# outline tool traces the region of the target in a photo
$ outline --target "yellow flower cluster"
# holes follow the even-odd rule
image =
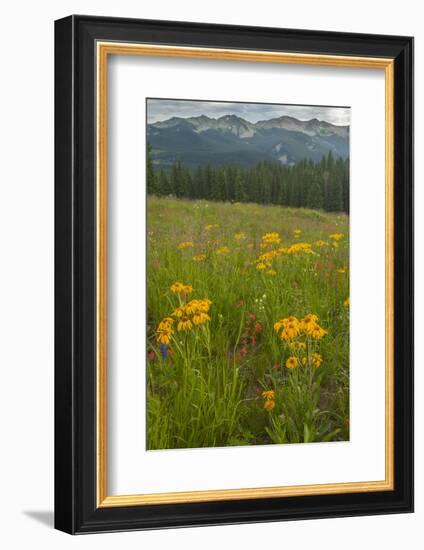
[[[333,233],[335,234],[330,234],[329,237],[335,241],[339,241],[343,238],[344,234],[342,233]]]
[[[269,232],[271,233],[267,233],[262,236],[262,241],[261,246],[262,248],[266,248],[270,245],[275,244],[280,244],[281,240],[279,233],[275,232]]]
[[[175,331],[175,323],[177,331],[186,331],[210,321],[208,313],[212,302],[208,299],[194,299],[188,302],[181,303],[171,314],[160,321],[156,331],[156,340],[161,344],[168,345]],[[193,290],[192,285],[186,285],[177,281],[169,288],[172,292],[177,293],[190,294]]]
[[[262,396],[264,399],[264,409],[269,412],[275,407],[275,394],[274,390],[267,390],[262,392]]]
[[[312,245],[309,243],[295,243],[287,247],[282,247],[278,248],[262,253],[255,261],[256,269],[261,270],[270,269],[272,265],[274,259],[282,255],[292,255],[302,253],[309,254],[313,254]]]
[[[222,246],[216,250],[216,253],[222,255],[226,255],[230,253],[230,249],[226,246]]]
[[[293,316],[283,319],[281,319],[274,324],[274,329],[282,340],[289,342],[303,334],[318,340],[325,336],[327,333],[318,323],[318,317],[314,314],[309,314],[300,320]]]
[[[290,369],[294,369],[300,366],[301,363],[304,366],[308,365],[309,360],[308,357],[303,357],[301,362],[297,356],[292,356],[287,359],[285,364],[286,368]],[[322,362],[322,356],[318,353],[313,353],[311,357],[311,363],[313,367],[319,367]]]
[[[177,249],[182,250],[193,247],[194,245],[195,244],[191,241],[185,241],[183,242],[182,242],[177,245]]]
[[[302,232],[300,229],[294,229],[293,232],[294,237],[297,238],[299,237]]]
[[[178,322],[177,327],[177,331],[184,331],[189,330],[195,326],[202,325],[210,320],[208,313],[212,302],[207,299],[195,299],[176,308],[172,314],[172,317],[176,318]]]
[[[313,252],[312,249],[312,245],[309,243],[296,243],[285,249],[284,248],[284,252],[287,254],[296,254],[301,253],[310,254]]]
[[[196,262],[202,262],[206,260],[206,254],[200,254],[192,257],[192,260]]]
[[[190,285],[186,285],[180,282],[175,282],[170,288],[171,292],[176,293],[191,294],[193,290],[192,286]]]
[[[205,226],[205,230],[208,231],[212,230],[213,229],[218,229],[220,227],[219,224],[209,224]]]
[[[314,367],[318,367],[321,365],[322,361],[322,356],[318,353],[313,353],[312,356],[312,364]]]
[[[239,232],[234,234],[234,239],[238,241],[246,239],[246,237],[245,233],[241,232]]]
[[[318,240],[314,243],[315,245],[315,246],[320,248],[321,247],[328,246],[329,243],[326,241],[322,240]]]

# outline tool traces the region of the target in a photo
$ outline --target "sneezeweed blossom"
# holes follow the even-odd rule
[[[274,244],[280,244],[281,240],[279,233],[275,232],[269,232],[271,233],[267,233],[262,236],[262,241],[261,246],[262,248],[266,248],[271,245]]]
[[[294,229],[293,232],[294,237],[297,238],[301,235],[302,231],[299,229]]]
[[[175,282],[170,288],[171,292],[175,293],[190,294],[194,291],[191,285],[186,285],[180,282]]]
[[[230,253],[230,249],[226,246],[222,246],[216,250],[216,253],[222,255],[226,255]]]
[[[291,369],[293,369],[299,366],[299,361],[297,357],[291,356],[286,361],[286,365],[285,363],[286,368]]]
[[[318,353],[313,353],[312,356],[312,364],[314,367],[318,367],[321,365],[322,361],[322,356]]]
[[[206,254],[200,254],[192,257],[192,260],[195,262],[202,262],[206,260]]]
[[[186,331],[191,329],[195,326],[199,326],[211,320],[208,314],[212,302],[207,299],[194,299],[177,307],[171,315],[177,319],[177,331]]]
[[[343,306],[346,308],[349,308],[350,304],[350,298],[349,297],[343,302]]]
[[[274,324],[274,329],[279,335],[282,340],[289,341],[295,339],[300,333],[300,324],[298,318],[291,316],[285,319],[281,319]]]
[[[182,242],[177,245],[177,249],[182,250],[189,248],[192,248],[194,245],[195,244],[191,241],[186,241]]]
[[[205,226],[205,230],[208,231],[212,230],[213,229],[218,229],[220,227],[219,224],[209,224]]]
[[[281,339],[289,343],[294,340],[299,336],[303,334],[318,340],[325,336],[327,333],[318,323],[318,316],[314,314],[309,314],[300,320],[293,316],[283,319],[281,319],[274,324],[274,329],[280,338]]]
[[[168,345],[170,342],[171,338],[174,333],[173,327],[174,319],[170,317],[165,317],[159,324],[157,330],[156,329],[157,341],[158,343]]]
[[[314,241],[316,242],[314,243],[316,247],[321,247],[328,246],[328,242],[327,242],[323,240],[316,240],[318,241]]]
[[[341,240],[343,238],[344,234],[342,233],[334,233],[329,235],[329,238],[337,242]]]
[[[312,246],[310,243],[296,243],[294,244],[293,244],[285,250],[285,253],[290,254],[296,254],[300,253],[311,254],[313,253]]]
[[[264,409],[268,412],[270,412],[275,406],[275,394],[274,390],[267,390],[262,392],[262,396],[264,399]]]
[[[234,234],[234,239],[238,241],[246,239],[246,237],[245,233],[241,232],[238,232]]]
[[[344,267],[340,268],[338,268],[337,271],[337,273],[342,274],[346,273],[346,268]]]

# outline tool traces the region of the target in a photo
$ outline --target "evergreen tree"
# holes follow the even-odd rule
[[[323,195],[321,186],[318,181],[314,181],[310,187],[307,195],[306,204],[307,207],[313,209],[321,209],[323,206]]]
[[[147,159],[146,165],[147,167],[146,173],[147,181],[147,194],[155,194],[158,192],[157,181],[157,177],[154,169],[152,157],[152,148],[149,143],[147,146],[147,153],[146,151]]]
[[[157,179],[157,191],[159,195],[167,196],[172,194],[172,188],[171,188],[169,180],[164,170],[161,170]]]
[[[326,204],[325,209],[330,212],[337,212],[343,210],[343,205],[342,188],[340,180],[332,176],[328,183]]]

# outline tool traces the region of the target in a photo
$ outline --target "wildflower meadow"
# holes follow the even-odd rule
[[[164,449],[342,441],[349,440],[349,219],[347,214],[243,202],[218,202],[148,195],[147,212],[147,449]]]

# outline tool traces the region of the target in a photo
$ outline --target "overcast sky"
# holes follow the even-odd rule
[[[337,125],[350,125],[350,107],[333,107],[315,106],[245,103],[239,103],[204,101],[157,99],[147,99],[147,113],[148,123],[166,120],[174,116],[187,118],[194,116],[205,115],[211,118],[218,118],[225,115],[234,114],[254,123],[260,120],[266,120],[286,115],[305,121],[315,118]]]

